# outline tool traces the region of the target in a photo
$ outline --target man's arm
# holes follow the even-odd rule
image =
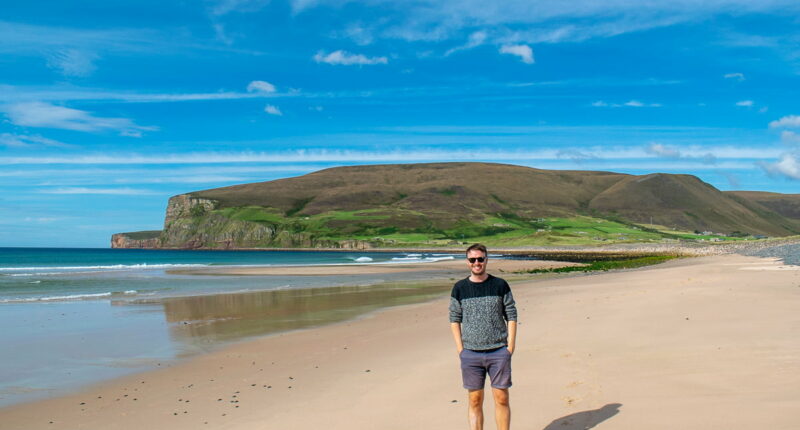
[[[513,354],[515,347],[517,323],[517,311],[512,292],[506,283],[507,290],[503,297],[504,310],[506,321],[507,319],[508,336],[507,340],[509,352]]]
[[[463,345],[461,329],[461,323],[457,322],[451,322],[450,326],[457,349],[459,355],[464,348]]]
[[[517,321],[513,320],[508,322],[508,348],[509,352],[514,353],[516,337],[517,327]]]
[[[456,283],[453,288],[451,295],[449,306],[449,317],[451,330],[459,355],[464,348],[463,344],[461,327],[462,317],[462,311],[461,304],[457,297],[458,287],[459,283]]]

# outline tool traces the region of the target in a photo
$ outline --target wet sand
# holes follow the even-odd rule
[[[796,412],[800,407],[800,312],[800,267],[783,267],[774,260],[737,256],[718,256],[676,261],[642,269],[590,275],[566,276],[512,283],[520,315],[518,346],[514,356],[514,386],[511,390],[514,427],[546,430],[598,428],[619,429],[796,428]],[[308,429],[353,429],[466,428],[465,397],[447,319],[447,298],[389,309],[355,320],[312,329],[288,332],[241,343],[161,369],[116,380],[67,396],[0,409],[0,429],[67,428],[71,429],[208,428],[243,429],[279,428]],[[493,428],[491,402],[487,399],[487,428]]]

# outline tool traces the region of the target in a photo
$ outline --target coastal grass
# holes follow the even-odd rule
[[[679,257],[675,255],[653,255],[640,257],[615,260],[597,260],[589,262],[585,265],[581,266],[571,266],[555,268],[541,269],[533,269],[514,273],[558,273],[581,272],[606,271],[618,269],[630,269],[659,264]]]

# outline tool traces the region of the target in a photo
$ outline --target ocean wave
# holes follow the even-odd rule
[[[356,262],[372,262],[373,260],[372,258],[364,256],[363,256],[355,259],[353,260]]]
[[[77,300],[107,297],[113,296],[111,292],[106,292],[104,293],[82,294],[69,295],[36,297],[26,298],[13,298],[0,300],[0,303],[15,303],[38,302],[61,301]]]
[[[6,276],[29,276],[52,275],[82,273],[89,273],[101,271],[115,271],[145,269],[165,269],[195,267],[206,267],[210,264],[152,264],[143,263],[126,265],[125,264],[107,265],[75,266],[41,266],[19,267],[0,267],[0,275],[4,272]],[[22,272],[20,273],[7,273],[9,272]]]
[[[33,297],[0,299],[0,303],[19,303],[42,302],[65,301],[84,300],[97,299],[109,297],[126,296],[130,296],[138,294],[138,290],[127,290],[123,292],[113,292],[91,293],[64,295]]]
[[[434,262],[441,261],[454,260],[455,257],[451,255],[443,256],[428,256],[424,257],[418,253],[419,256],[410,256],[415,254],[410,254],[409,256],[403,257],[396,257],[392,258],[392,262],[402,262],[411,263],[420,262],[418,263],[427,262]]]
[[[21,267],[0,267],[0,271],[13,271],[36,270],[74,270],[101,269],[124,269],[147,268],[160,268],[183,267],[204,267],[210,264],[153,264],[142,263],[138,264],[125,265],[123,264],[111,265],[75,266],[43,266]]]
[[[432,261],[443,261],[454,260],[455,258],[454,256],[450,255],[449,256],[433,257],[428,257],[427,260]]]

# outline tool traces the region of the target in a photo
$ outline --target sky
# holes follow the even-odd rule
[[[718,189],[800,193],[800,4],[795,0],[624,0],[428,1],[340,0],[31,1],[6,3],[0,16],[0,246],[108,247],[112,233],[161,229],[168,197],[197,190],[296,176],[338,165],[466,161],[499,162],[547,169],[612,171],[639,175],[657,172],[695,175]]]

